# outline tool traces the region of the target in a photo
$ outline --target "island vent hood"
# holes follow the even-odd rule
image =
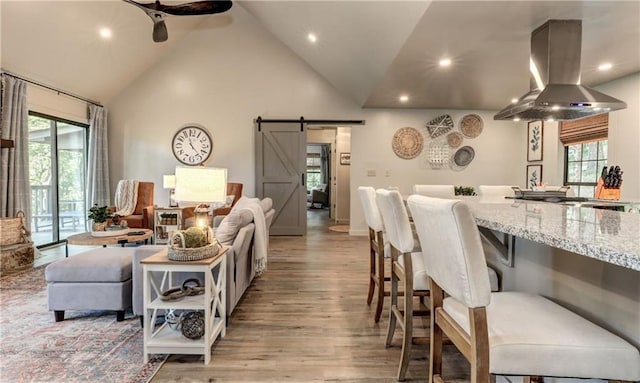
[[[580,85],[581,63],[582,20],[549,20],[533,31],[531,37],[530,74],[530,91],[518,99],[518,101],[507,106],[494,116],[494,120],[572,120],[626,108],[626,103],[622,101],[587,87]]]

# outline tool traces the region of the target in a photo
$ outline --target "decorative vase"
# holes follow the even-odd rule
[[[101,222],[99,223],[93,222],[92,226],[92,230],[95,231],[105,231],[105,230],[107,223],[105,222]]]

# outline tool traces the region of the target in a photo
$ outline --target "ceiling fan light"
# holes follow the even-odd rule
[[[167,41],[168,37],[168,32],[164,20],[160,20],[156,22],[154,22],[153,32],[152,34],[154,43],[155,42],[162,42]]]

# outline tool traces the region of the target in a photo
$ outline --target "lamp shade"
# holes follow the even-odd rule
[[[175,175],[163,175],[163,188],[166,189],[174,189],[176,181],[175,180]]]
[[[176,167],[175,172],[175,198],[179,201],[187,201],[199,203],[220,202],[224,202],[226,198],[227,168],[199,167]]]

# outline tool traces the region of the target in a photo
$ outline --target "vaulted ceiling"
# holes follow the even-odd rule
[[[271,33],[341,92],[363,107],[480,109],[496,110],[506,105],[511,98],[521,96],[529,89],[529,42],[531,31],[549,19],[581,19],[583,24],[582,41],[582,84],[596,85],[640,70],[640,1],[292,1],[235,1],[234,7],[242,6]],[[167,20],[169,40],[161,45],[151,40],[152,22],[143,12],[124,2],[116,0],[94,1],[27,1],[1,0],[0,4],[1,34],[0,55],[3,69],[34,80],[101,102],[108,102],[154,63],[173,52],[187,34],[201,27],[206,17],[217,17],[233,23],[233,10],[224,14],[204,16],[172,17]],[[102,27],[109,27],[114,35],[108,42],[100,38],[97,31]],[[438,64],[444,57],[452,60],[451,66],[441,68]],[[612,69],[599,72],[598,65],[610,61]],[[308,40],[308,33],[314,33],[318,41],[313,43]],[[408,102],[399,102],[399,95],[408,95]]]

